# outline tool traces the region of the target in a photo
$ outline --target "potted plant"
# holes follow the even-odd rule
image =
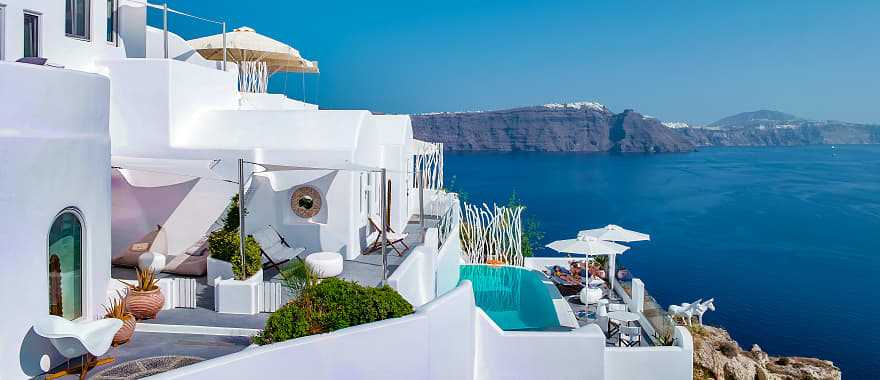
[[[216,311],[223,313],[248,314],[255,314],[259,312],[260,285],[262,281],[262,271],[260,246],[252,236],[248,236],[245,241],[245,260],[243,264],[239,250],[239,237],[237,231],[230,231],[220,230],[213,232],[209,238],[210,257],[214,260],[227,264],[232,275],[213,276],[207,280],[215,287],[215,303]]]
[[[129,341],[133,334],[136,326],[136,319],[134,315],[128,311],[125,305],[125,296],[117,291],[117,296],[110,300],[109,306],[104,306],[105,314],[104,318],[115,318],[121,320],[123,323],[121,327],[115,334],[111,343],[114,347],[125,343]]]
[[[592,269],[591,273],[595,274],[598,278],[607,279],[606,274],[606,270],[608,263],[608,256],[600,255],[601,256],[596,256],[592,258]]]
[[[148,269],[143,270],[137,269],[137,284],[133,284],[123,283],[128,287],[128,291],[125,297],[125,308],[139,320],[150,319],[154,319],[164,305],[164,297],[158,285],[158,280],[155,274],[152,270]]]

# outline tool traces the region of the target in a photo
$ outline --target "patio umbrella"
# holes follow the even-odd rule
[[[611,224],[604,227],[595,229],[583,230],[578,233],[578,239],[590,237],[605,241],[624,242],[628,242],[645,241],[650,240],[650,235],[634,231],[629,230],[617,225]]]
[[[587,255],[591,256],[600,255],[614,255],[622,253],[630,248],[613,242],[601,240],[593,237],[583,237],[585,238],[558,240],[548,244],[545,246],[561,253]]]
[[[286,44],[258,33],[254,29],[247,27],[241,27],[225,35],[225,45],[227,58],[238,64],[240,77],[240,90],[251,92],[266,92],[268,77],[278,72],[319,73],[317,62],[304,59],[298,50]],[[207,60],[223,61],[224,53],[224,34],[218,34],[190,40],[187,42]]]

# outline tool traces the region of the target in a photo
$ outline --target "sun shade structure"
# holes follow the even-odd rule
[[[610,224],[604,227],[595,229],[583,230],[578,233],[578,238],[582,239],[590,237],[605,241],[622,242],[629,242],[646,241],[650,240],[650,235],[626,229],[620,226],[612,224]]]
[[[286,44],[258,33],[254,29],[247,27],[240,27],[230,33],[213,35],[190,40],[187,42],[207,60],[224,61],[224,45],[228,59],[236,63],[239,68],[239,87],[241,91],[263,93],[267,92],[268,80],[270,76],[278,72],[313,73],[319,73],[318,61],[310,61],[302,57],[298,50]]]
[[[621,254],[630,248],[616,243],[601,240],[591,237],[586,237],[583,239],[572,239],[558,240],[545,245],[549,248],[561,253],[587,255],[593,256],[598,255],[612,255]]]

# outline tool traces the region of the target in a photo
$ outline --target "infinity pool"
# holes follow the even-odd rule
[[[504,330],[541,330],[559,327],[559,322],[554,305],[546,287],[538,273],[518,267],[478,265],[461,265],[459,282],[469,279],[472,283],[476,304],[488,314],[490,318]]]

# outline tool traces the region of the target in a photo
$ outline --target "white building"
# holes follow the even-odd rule
[[[7,215],[0,223],[2,269],[0,295],[9,308],[0,325],[0,379],[35,377],[60,364],[58,352],[31,330],[34,323],[52,312],[69,319],[97,319],[115,282],[111,278],[110,257],[160,224],[167,231],[169,252],[184,251],[213,227],[237,189],[237,160],[323,170],[268,171],[254,176],[248,185],[248,231],[272,224],[286,239],[310,252],[331,251],[356,259],[367,244],[370,216],[379,224],[380,180],[374,171],[347,170],[351,168],[385,169],[391,185],[391,227],[401,231],[418,210],[412,177],[413,155],[424,149],[413,139],[409,116],[379,115],[357,110],[329,111],[279,95],[240,93],[234,68],[201,58],[181,37],[146,26],[147,5],[133,0],[90,1],[0,0],[0,157],[0,204]],[[514,376],[538,378],[580,361],[591,371],[555,377],[601,379],[638,378],[689,378],[692,349],[686,330],[676,331],[681,343],[675,347],[646,347],[642,350],[609,349],[595,324],[566,332],[503,332],[476,304],[469,286],[457,286],[460,252],[457,223],[443,232],[449,237],[437,240],[435,231],[407,257],[388,282],[420,309],[415,315],[247,351],[166,374],[170,377],[200,378],[241,376],[260,368],[296,369],[317,378],[354,377],[507,378]],[[306,185],[319,193],[323,206],[318,214],[306,219],[290,211],[291,194]],[[26,56],[46,58],[53,67],[11,62]],[[392,345],[389,352],[371,349],[379,344]]]

